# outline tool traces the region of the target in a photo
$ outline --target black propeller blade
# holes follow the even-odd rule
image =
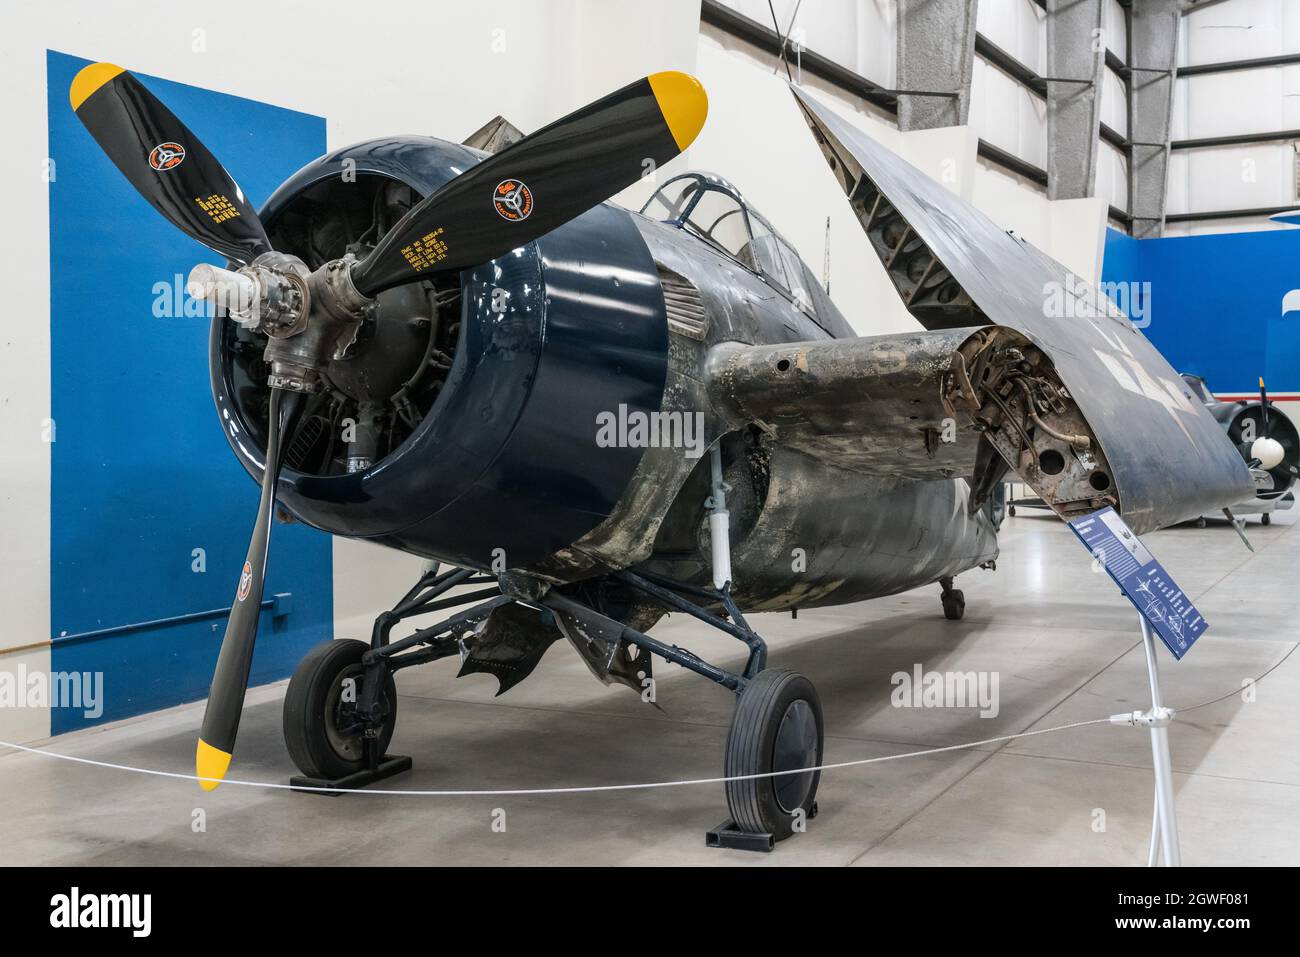
[[[1265,388],[1264,379],[1260,376],[1259,380],[1261,395],[1261,406],[1262,422],[1265,438],[1272,438],[1270,428],[1268,408],[1270,404]],[[1280,466],[1292,477],[1300,478],[1300,468],[1284,460]]]
[[[79,119],[126,178],[163,216],[191,237],[230,259],[246,263],[272,248],[258,215],[233,179],[200,140],[131,74],[112,64],[96,62],[80,71],[71,85],[70,102]],[[267,458],[258,513],[217,664],[197,750],[196,767],[205,789],[214,789],[228,768],[248,679],[259,618],[276,487],[282,461],[281,448],[293,434],[305,397],[272,389],[271,393]]]
[[[196,768],[204,790],[211,790],[218,786],[230,763],[249,677],[260,613],[277,483],[283,461],[282,449],[288,446],[305,403],[302,393],[271,389],[268,427],[268,443],[258,512],[216,666],[197,747]]]
[[[1269,402],[1266,391],[1265,384],[1262,375],[1259,380],[1261,407],[1261,420],[1263,432],[1263,437],[1267,438],[1271,437],[1269,427]]]
[[[707,113],[707,96],[698,81],[682,72],[666,71],[643,78],[537,131],[466,171],[408,212],[365,259],[353,268],[352,279],[357,289],[367,297],[434,272],[459,269],[486,262],[539,237],[592,208],[678,155],[696,138]]]
[[[234,180],[194,134],[131,74],[110,63],[95,63],[80,70],[70,88],[70,102],[79,119],[126,178],[162,215],[188,235],[226,257],[246,264],[271,247],[259,218]]]

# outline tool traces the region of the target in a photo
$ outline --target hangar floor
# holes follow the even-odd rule
[[[1152,778],[1148,735],[1135,729],[1095,725],[976,748],[828,771],[821,782],[819,817],[772,855],[705,849],[702,833],[726,816],[720,784],[602,793],[490,797],[317,796],[227,785],[207,795],[191,781],[144,776],[17,753],[0,756],[0,864],[321,864],[1133,864],[1144,863],[1150,823]],[[829,763],[896,754],[1098,718],[1148,705],[1145,672],[1133,612],[1058,521],[1024,510],[1005,525],[999,569],[962,576],[968,611],[960,623],[942,619],[937,586],[866,604],[789,616],[756,615],[752,623],[770,639],[772,663],[809,674],[824,700]],[[1232,692],[1277,665],[1300,641],[1300,532],[1284,513],[1268,528],[1251,521],[1252,557],[1224,522],[1157,532],[1147,540],[1213,625],[1182,663],[1159,651],[1166,703],[1181,709],[1227,695],[1226,699],[1182,713],[1170,732],[1184,864],[1300,864],[1300,750],[1294,732],[1300,709],[1300,655],[1293,655],[1260,682],[1254,703]],[[379,786],[415,789],[506,789],[660,781],[718,776],[732,706],[729,693],[673,666],[660,669],[657,712],[626,690],[600,687],[562,643],[555,645],[532,678],[499,700],[487,675],[456,680],[451,662],[399,675],[400,715],[392,750],[414,756],[415,770]],[[190,705],[48,741],[50,750],[125,765],[189,772],[202,706]],[[998,672],[1000,713],[983,719],[972,709],[903,709],[890,706],[890,675],[923,669]],[[282,683],[251,692],[232,778],[282,783],[293,771],[279,734]],[[655,633],[735,666],[741,646],[677,615]],[[196,807],[206,811],[206,833],[190,827]],[[497,808],[505,811],[505,832],[492,830]]]

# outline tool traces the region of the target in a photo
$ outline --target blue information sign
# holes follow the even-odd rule
[[[1160,564],[1111,507],[1068,522],[1069,526],[1120,588],[1122,592],[1145,618],[1177,660],[1181,659],[1208,627],[1208,623]]]

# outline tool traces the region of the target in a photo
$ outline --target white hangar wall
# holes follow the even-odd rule
[[[1176,150],[1171,153],[1167,198],[1168,214],[1266,208],[1300,204],[1300,141],[1285,138],[1270,142]],[[1297,130],[1300,126],[1300,64],[1181,77],[1176,81],[1171,133],[1173,140]],[[1300,53],[1300,5],[1291,0],[1227,0],[1184,15],[1180,31],[1178,63],[1180,67],[1253,59]],[[1186,235],[1285,228],[1260,216],[1169,224],[1166,235]]]

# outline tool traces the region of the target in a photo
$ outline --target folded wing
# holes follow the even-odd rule
[[[929,423],[882,413],[882,395],[889,387],[877,374],[882,337],[805,345],[805,371],[796,363],[784,375],[773,365],[773,390],[798,382],[806,412],[782,398],[733,397],[768,411],[794,442],[817,447],[823,459],[870,472],[888,458],[879,447],[912,428],[911,444],[896,451],[893,474],[917,476],[899,462],[909,462],[936,478],[970,465],[974,499],[981,497],[1009,465],[1065,518],[1112,504],[1141,532],[1216,510],[1249,494],[1252,487],[1244,462],[1211,416],[1149,341],[1095,288],[1023,240],[1004,231],[977,210],[797,88],[791,89],[863,228],[910,311],[930,333],[909,361],[926,367],[888,373],[892,381],[912,375],[933,386],[929,409],[938,401],[968,439],[977,432],[979,441],[930,450]],[[757,348],[728,360],[736,369],[767,358]]]

